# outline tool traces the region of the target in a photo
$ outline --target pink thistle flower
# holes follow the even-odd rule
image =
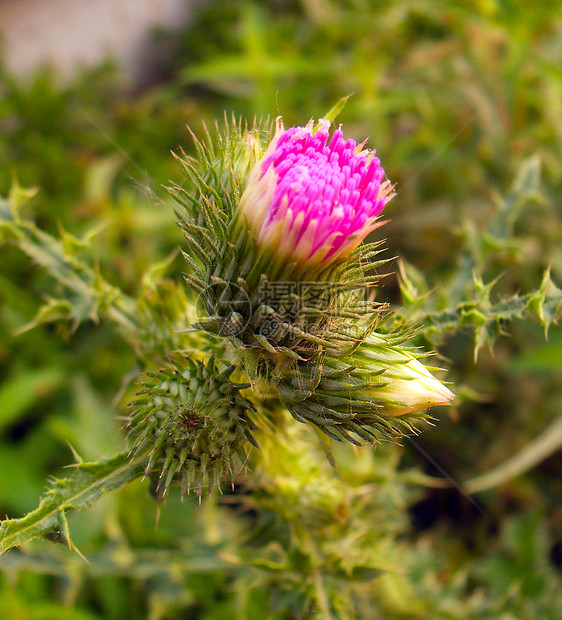
[[[384,179],[384,172],[374,151],[364,149],[353,140],[344,140],[342,129],[337,129],[330,138],[329,121],[320,121],[320,127],[315,131],[311,120],[306,127],[295,127],[285,130],[279,122],[276,135],[262,158],[252,171],[248,185],[241,199],[240,207],[261,246],[269,247],[285,258],[308,264],[326,263],[345,258],[359,245],[368,234],[383,224],[378,218],[387,203],[394,195],[390,182]]]

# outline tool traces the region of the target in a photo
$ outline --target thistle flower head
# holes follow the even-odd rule
[[[189,250],[184,253],[192,271],[185,278],[205,303],[206,314],[196,325],[201,330],[227,338],[241,354],[241,365],[251,382],[269,382],[295,419],[317,426],[330,436],[360,442],[415,432],[415,422],[430,417],[423,411],[435,405],[449,403],[453,396],[404,343],[409,334],[402,332],[390,335],[371,333],[384,306],[365,298],[364,292],[376,283],[379,275],[368,273],[387,261],[373,259],[379,252],[379,243],[359,245],[369,232],[380,226],[379,216],[394,193],[374,152],[343,138],[341,128],[330,134],[328,120],[285,130],[279,121],[273,140],[269,130],[235,128],[217,141],[221,149],[213,149],[212,142],[199,148],[200,160],[184,163],[194,190],[176,194],[183,208],[178,212]],[[261,137],[270,143],[264,152]]]
[[[391,184],[384,180],[384,172],[374,151],[365,150],[353,140],[344,140],[342,129],[337,129],[330,138],[329,121],[321,121],[315,131],[312,121],[305,127],[295,127],[285,130],[280,123],[273,141],[253,170],[240,204],[240,208],[261,245],[272,249],[277,254],[300,263],[314,264],[331,262],[345,257],[362,242],[367,235],[381,224],[377,219],[393,194]]]

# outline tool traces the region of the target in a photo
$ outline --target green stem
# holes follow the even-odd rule
[[[498,486],[531,469],[562,447],[562,417],[559,417],[528,445],[512,457],[497,467],[480,476],[473,478],[465,483],[464,488],[470,494],[487,490]]]

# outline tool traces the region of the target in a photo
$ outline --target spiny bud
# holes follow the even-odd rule
[[[372,333],[357,351],[353,361],[372,377],[370,390],[380,399],[384,400],[386,413],[394,418],[400,416],[407,416],[438,405],[449,405],[454,398],[454,394],[423,365],[411,350],[392,342],[392,337]]]
[[[432,375],[403,344],[404,336],[370,335],[384,306],[373,303],[366,293],[381,277],[371,272],[385,262],[377,259],[380,243],[361,244],[367,234],[380,225],[379,216],[394,194],[376,155],[344,137],[340,128],[330,136],[328,121],[285,130],[279,120],[275,131],[243,128],[238,123],[213,140],[198,145],[199,159],[182,162],[189,176],[186,190],[176,188],[179,221],[186,239],[185,257],[191,269],[185,280],[199,294],[204,312],[195,325],[201,330],[227,338],[238,349],[246,374],[254,384],[267,383],[276,387],[282,400],[297,420],[313,423],[330,435],[356,442],[373,440],[377,435],[394,436],[415,431],[414,421],[428,417],[424,409],[451,401],[453,394]]]
[[[152,287],[145,291],[144,295],[139,298],[138,309],[139,322],[136,349],[143,360],[164,359],[171,351],[184,350],[197,347],[203,349],[206,341],[199,335],[185,331],[185,326],[193,322],[197,316],[194,296],[192,292],[176,285],[178,284],[171,280],[160,280]]]
[[[287,373],[278,383],[280,397],[294,417],[299,421],[312,423],[334,439],[345,438],[353,443],[372,442],[379,436],[390,438],[417,432],[414,424],[417,420],[429,418],[425,410],[433,406],[449,404],[454,397],[453,393],[438,380],[419,361],[412,352],[401,343],[401,338],[380,334],[370,334],[351,356],[334,357],[326,356],[316,364],[302,364],[294,371]]]
[[[178,480],[181,484],[182,496],[193,489],[199,496],[206,487],[219,486],[222,479],[233,477],[236,458],[245,462],[249,445],[257,445],[252,433],[256,428],[249,416],[254,406],[239,392],[250,385],[233,383],[228,380],[235,369],[233,365],[219,372],[213,357],[205,364],[179,355],[171,359],[169,365],[156,372],[143,375],[140,389],[130,404],[132,411],[127,426],[132,452],[142,452],[145,448],[150,451],[145,471],[154,482],[155,493],[158,498],[164,498],[171,483]]]

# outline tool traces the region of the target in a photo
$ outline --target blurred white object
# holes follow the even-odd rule
[[[1,56],[9,69],[19,75],[26,75],[45,62],[52,64],[62,76],[69,77],[79,66],[96,64],[108,56],[116,57],[135,82],[142,76],[142,63],[151,29],[157,26],[180,27],[187,22],[194,0],[0,0],[0,44]]]

